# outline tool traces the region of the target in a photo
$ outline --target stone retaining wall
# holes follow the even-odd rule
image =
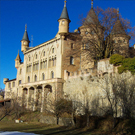
[[[52,116],[45,116],[41,115],[40,120],[39,122],[49,124],[57,124],[58,121],[58,125],[65,126],[72,126],[73,125],[72,118],[59,118],[57,122],[57,118]]]

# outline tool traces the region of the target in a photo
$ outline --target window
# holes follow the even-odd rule
[[[62,20],[62,24],[66,23],[64,22],[66,21]]]
[[[44,50],[43,56],[45,56],[45,52]]]
[[[51,71],[51,78],[54,78],[54,73],[55,72]]]
[[[52,66],[56,66],[56,57],[52,59]]]
[[[37,53],[35,57],[37,60]]]
[[[122,43],[122,41],[120,40],[118,40],[118,43]]]
[[[13,87],[15,87],[15,82],[13,82]]]
[[[52,48],[52,53],[54,53],[54,48]]]
[[[70,60],[70,65],[73,65],[74,63],[74,59],[71,55]]]
[[[55,66],[55,59],[53,57],[52,61],[52,65]]]
[[[94,31],[91,31],[91,34],[94,35]]]
[[[47,68],[47,61],[45,61],[45,68]]]
[[[30,82],[30,77],[28,75],[28,82]]]
[[[36,69],[37,71],[39,67],[39,63],[37,63],[36,65]]]
[[[42,73],[42,80],[45,80],[45,75],[46,74]]]
[[[19,86],[21,84],[21,80],[19,80]]]
[[[29,57],[29,62],[31,59],[29,55]]]
[[[39,63],[34,63],[33,65],[33,69],[34,71],[39,69]]]
[[[44,62],[40,62],[40,69],[42,69],[43,63]]]
[[[11,88],[11,83],[9,83],[9,88]]]
[[[88,32],[88,31],[86,31],[85,33],[87,36]]]
[[[45,61],[43,61],[43,68],[45,68]]]
[[[123,39],[123,42],[126,43],[126,41],[127,40]]]
[[[71,49],[74,49],[74,45],[75,44],[71,43]]]
[[[34,80],[37,81],[37,76],[35,74]]]
[[[49,61],[49,67],[51,67],[51,58]]]

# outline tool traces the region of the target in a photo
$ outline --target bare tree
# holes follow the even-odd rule
[[[86,18],[83,18],[81,21],[82,26],[80,28],[79,26],[80,38],[76,32],[74,35],[75,38],[75,34],[76,34],[76,38],[80,39],[75,41],[77,45],[76,47],[78,47],[74,53],[74,54],[77,53],[82,54],[82,58],[84,56],[90,61],[94,60],[97,61],[97,60],[110,57],[113,53],[118,53],[123,55],[127,57],[129,52],[128,53],[129,47],[129,39],[130,41],[130,47],[131,45],[135,39],[135,33],[134,29],[131,25],[130,21],[126,19],[122,18],[117,9],[113,8],[108,8],[105,10],[104,10],[101,8],[98,7],[94,9],[93,8],[91,9],[90,10]],[[115,37],[119,38],[118,39],[118,42],[115,42]],[[131,37],[131,41],[130,39]]]
[[[124,73],[122,74],[116,74],[112,76],[105,75],[103,81],[101,85],[102,91],[103,89],[104,101],[106,103],[102,107],[103,110],[113,116],[114,120],[114,128],[116,124],[115,118],[118,117],[126,117],[130,118],[134,116],[135,114],[135,86],[134,81],[135,77],[129,73]]]
[[[0,88],[0,94],[4,99],[4,96],[5,90]]]

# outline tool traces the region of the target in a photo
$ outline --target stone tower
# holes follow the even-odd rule
[[[27,49],[29,46],[30,41],[29,40],[27,30],[27,25],[25,25],[25,31],[23,37],[21,41],[21,51],[24,53]]]
[[[66,6],[66,0],[64,2],[64,7],[60,17],[58,20],[59,24],[59,29],[58,33],[62,35],[68,34],[69,30],[69,23],[71,22],[69,18]]]
[[[81,27],[79,27],[80,34],[82,38],[81,44],[82,42],[81,49],[82,50],[81,57],[81,69],[84,70],[82,69],[93,68],[94,66],[94,62],[93,58],[96,58],[93,56],[97,56],[95,54],[97,53],[95,48],[97,45],[97,47],[101,45],[102,45],[102,44],[104,37],[104,27],[102,27],[98,19],[98,17],[95,12],[93,8],[93,0],[91,2],[91,8],[88,14],[87,15],[87,16]]]
[[[18,54],[15,60],[15,68],[19,68],[19,67],[21,63],[21,58],[20,57],[19,52],[18,50]]]
[[[110,34],[112,40],[113,46],[113,53],[117,53],[126,57],[128,56],[129,46],[129,41],[131,37],[127,35],[125,31],[119,18],[119,11],[117,11],[117,21],[116,21]]]

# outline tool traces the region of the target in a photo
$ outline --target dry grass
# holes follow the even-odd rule
[[[89,127],[86,127],[82,128],[79,126],[78,128],[72,127],[67,127],[55,125],[51,125],[40,123],[38,122],[40,117],[41,113],[37,112],[28,112],[19,117],[25,122],[17,124],[14,121],[14,115],[6,116],[0,123],[0,131],[13,131],[28,132],[45,135],[85,135],[123,135],[124,132],[126,135],[130,135],[130,134],[134,135],[135,131],[135,120],[131,120],[127,119],[123,120],[121,119],[116,121],[118,122],[117,127],[113,128],[113,121],[112,117],[106,117],[102,118],[96,117],[91,117]],[[82,123],[82,122],[86,120],[83,117],[80,122]],[[66,115],[65,113],[64,117]]]
[[[93,134],[91,130],[91,132],[87,131],[87,129],[76,129],[72,127],[66,127],[55,125],[50,125],[39,123],[33,122],[35,123],[28,123],[26,122],[17,124],[13,122],[15,121],[8,121],[6,122],[0,122],[0,131],[13,131],[28,132],[37,134],[50,135],[71,135],[69,134],[74,135],[94,135],[96,133],[96,135],[97,135],[101,134],[97,132],[93,132]]]

